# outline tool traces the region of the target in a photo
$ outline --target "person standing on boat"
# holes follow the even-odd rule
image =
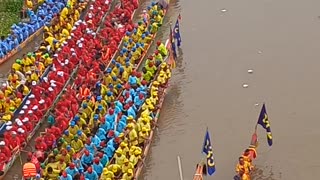
[[[239,161],[237,165],[236,166],[236,173],[241,176],[242,172],[248,176],[249,176],[250,171],[252,170],[249,163],[245,161],[243,157],[239,157]]]

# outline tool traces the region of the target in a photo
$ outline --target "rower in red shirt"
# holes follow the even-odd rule
[[[11,131],[11,136],[8,140],[8,146],[10,150],[12,150],[16,149],[20,147],[20,141],[18,137],[17,138],[17,133],[15,131]]]
[[[25,130],[21,129],[23,128],[18,128],[17,132],[18,132],[17,136],[19,139],[21,144],[25,143],[26,142],[27,134],[26,136]]]
[[[52,126],[51,129],[52,132],[56,138],[56,139],[60,137],[62,133],[62,131],[60,130],[61,129],[55,126]]]
[[[34,127],[31,122],[30,122],[28,117],[25,117],[22,121],[26,129],[27,133],[30,133],[33,129]]]
[[[38,117],[38,119],[41,119],[43,117],[43,113],[40,111],[38,106],[36,105],[32,107],[32,112],[33,110],[34,115]]]
[[[2,153],[8,158],[6,159],[10,159],[12,155],[10,150],[6,145],[4,141],[1,141],[0,144],[0,153]]]
[[[55,141],[56,140],[54,135],[52,134],[51,129],[47,129],[47,131],[43,138],[44,142],[49,147],[47,148],[52,148],[53,145]]]
[[[47,146],[46,143],[44,143],[43,139],[41,137],[37,137],[35,140],[36,144],[35,145],[35,149],[41,151],[46,151],[47,150]]]
[[[45,103],[45,100],[43,99],[42,98],[39,102],[38,110],[42,113],[45,113],[48,107],[47,106]]]
[[[35,115],[34,115],[32,110],[29,110],[28,113],[27,117],[28,117],[30,121],[34,124],[37,124],[39,122],[39,118]]]

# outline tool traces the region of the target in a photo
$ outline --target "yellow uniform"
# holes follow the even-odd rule
[[[71,143],[71,147],[74,148],[75,151],[78,152],[84,147],[83,142],[80,140],[74,141],[76,140],[72,140]]]

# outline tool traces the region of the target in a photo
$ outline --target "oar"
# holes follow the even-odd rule
[[[183,180],[183,177],[182,168],[180,156],[177,156],[178,166],[179,170],[180,180]]]

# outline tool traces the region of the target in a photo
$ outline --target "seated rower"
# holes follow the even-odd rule
[[[252,170],[249,163],[245,161],[243,157],[239,157],[239,161],[237,165],[236,166],[236,172],[239,176],[240,174],[241,173],[239,172],[244,171],[245,174],[249,176],[249,174],[251,171]]]

